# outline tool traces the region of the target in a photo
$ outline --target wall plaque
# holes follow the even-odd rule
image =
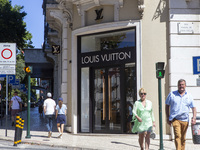
[[[194,32],[193,27],[193,23],[191,22],[180,22],[182,23],[178,23],[178,33],[181,34],[189,34]]]

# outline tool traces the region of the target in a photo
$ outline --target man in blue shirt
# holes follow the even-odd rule
[[[196,109],[194,106],[193,98],[192,97],[189,93],[185,91],[186,86],[186,82],[184,79],[180,79],[178,82],[178,90],[176,91],[170,92],[167,98],[165,103],[166,105],[165,111],[166,111],[167,122],[171,127],[171,123],[172,125],[174,130],[175,140],[176,149],[179,150],[185,150],[185,143],[186,139],[185,139],[189,121],[189,111],[191,107],[193,113],[193,117],[191,122],[192,124],[196,124]],[[170,108],[170,112],[169,110]]]

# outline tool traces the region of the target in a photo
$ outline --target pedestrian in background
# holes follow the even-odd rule
[[[15,90],[14,95],[11,99],[10,103],[9,104],[9,111],[11,111],[12,125],[13,127],[15,123],[16,116],[21,110],[22,112],[22,101],[20,97],[18,96],[18,92],[16,91]]]
[[[144,150],[144,138],[145,140],[145,149],[147,150],[149,149],[150,141],[150,134],[152,131],[152,127],[154,126],[155,128],[155,121],[153,112],[152,107],[152,103],[151,101],[146,99],[147,92],[146,91],[144,88],[141,88],[139,91],[139,93],[140,99],[134,103],[133,110],[133,117],[134,125],[132,129],[132,132],[135,133],[137,132],[139,135],[139,143],[141,150]]]
[[[127,103],[127,133],[131,133],[132,127],[132,120],[133,114],[132,109],[133,111],[133,106],[129,100]]]
[[[63,98],[59,98],[58,101],[58,105],[56,107],[56,115],[57,123],[57,127],[59,134],[58,138],[62,138],[62,135],[64,130],[64,126],[66,123],[67,106],[64,104],[63,103]]]
[[[40,116],[43,116],[43,105],[44,101],[41,95],[38,102],[38,107],[39,105],[38,109]]]
[[[194,124],[196,124],[196,109],[194,105],[193,99],[190,93],[189,93],[185,90],[186,86],[186,82],[184,79],[180,79],[178,82],[178,90],[169,93],[165,103],[166,105],[166,111],[165,109],[167,119],[167,123],[171,126],[172,123],[172,125],[174,130],[175,140],[175,145],[177,150],[185,150],[185,143],[186,139],[185,139],[188,126],[189,122],[189,114],[190,108],[192,108],[193,116],[191,123]]]
[[[56,104],[54,100],[50,97],[52,97],[52,95],[49,91],[49,93],[47,93],[47,98],[44,102],[43,108],[45,116],[45,121],[48,131],[48,137],[49,139],[52,135],[53,121],[53,116],[54,118]]]

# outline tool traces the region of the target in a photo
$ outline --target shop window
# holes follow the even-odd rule
[[[82,68],[81,71],[81,132],[89,132],[89,68]]]
[[[120,31],[105,33],[93,35],[90,35],[82,36],[81,41],[81,53],[91,52],[107,50],[111,50],[115,49],[131,47],[135,47],[135,29],[130,29],[128,30]]]

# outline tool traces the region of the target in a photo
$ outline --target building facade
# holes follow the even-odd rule
[[[197,66],[199,65],[193,62],[193,57],[200,57],[200,0],[183,0],[185,1],[179,0],[170,0],[169,3],[169,56],[168,60],[169,68],[169,89],[166,89],[166,91],[169,91],[177,89],[177,80],[181,78],[185,79],[187,83],[187,91],[191,93],[193,97],[196,106],[197,112],[197,116],[200,116],[200,107],[199,109],[200,101],[200,97],[199,92],[200,88],[197,82],[199,77],[198,74],[193,74],[195,67],[192,66]],[[191,126],[190,124],[187,133],[187,138],[190,139],[192,138],[191,130]],[[191,110],[190,120],[191,122],[192,112]],[[170,130],[168,130],[167,133],[170,134]],[[173,133],[171,129],[172,135],[173,139]]]
[[[153,109],[156,120],[156,133],[159,134],[159,125],[158,82],[156,78],[156,62],[165,62],[165,77],[162,81],[162,95],[163,103],[161,108],[163,109],[162,118],[164,138],[170,138],[172,134],[169,126],[166,125],[165,110],[165,99],[170,91],[176,89],[177,82],[179,78],[184,78],[193,84],[193,89],[198,90],[197,86],[194,86],[196,77],[190,72],[190,79],[186,71],[190,67],[187,61],[184,61],[186,69],[181,70],[177,65],[182,63],[178,61],[181,57],[176,58],[179,55],[189,58],[189,49],[186,54],[181,52],[181,47],[186,45],[180,45],[180,41],[176,40],[185,35],[179,35],[176,28],[177,23],[185,20],[176,20],[180,15],[175,14],[180,11],[178,4],[180,0],[176,0],[172,2],[155,0],[154,1],[134,0],[44,0],[43,5],[45,20],[45,37],[44,50],[54,61],[54,98],[61,96],[68,107],[67,118],[67,125],[72,133],[126,133],[130,132],[128,118],[129,104],[133,105],[135,101],[139,99],[138,92],[141,87],[147,89],[147,99],[151,100],[153,104]],[[52,47],[59,46],[60,52],[53,55],[48,54]],[[197,15],[195,22],[195,29],[198,30],[196,34],[199,34],[199,21]],[[198,55],[199,44],[196,38],[196,48],[192,48],[194,53]],[[194,3],[193,1],[189,2],[183,1],[185,8],[187,13],[189,3]],[[199,12],[196,9],[190,11]],[[177,74],[178,69],[182,71]],[[177,44],[180,49],[178,51]],[[173,63],[177,61],[177,64]]]
[[[72,133],[86,132],[95,133],[125,133],[129,132],[127,115],[128,108],[127,104],[130,102],[132,105],[138,98],[138,90],[143,86],[148,92],[148,99],[155,103],[154,112],[158,119],[158,106],[157,102],[158,98],[156,73],[155,68],[155,63],[159,61],[166,62],[167,48],[167,36],[166,29],[168,16],[167,9],[160,14],[152,10],[157,10],[159,3],[149,4],[145,5],[143,1],[121,0],[112,1],[104,0],[90,0],[68,1],[64,0],[60,1],[45,0],[43,7],[45,11],[46,21],[48,27],[46,39],[45,51],[49,51],[53,45],[60,45],[60,53],[54,55],[54,91],[58,92],[57,96],[62,96],[68,107],[68,114],[67,118],[68,124],[71,128]],[[164,81],[162,85],[164,90]]]

